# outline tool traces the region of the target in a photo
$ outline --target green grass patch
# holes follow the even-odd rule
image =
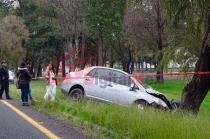
[[[38,102],[34,107],[35,109],[46,112],[53,115],[57,116],[67,122],[75,125],[85,129],[86,133],[90,135],[95,137],[106,138],[117,138],[122,139],[126,138],[135,139],[197,139],[203,139],[210,138],[210,125],[208,122],[210,119],[207,115],[210,114],[209,108],[210,108],[209,102],[210,98],[208,95],[201,108],[201,111],[198,117],[193,116],[180,113],[172,113],[150,109],[144,111],[140,111],[133,106],[129,107],[124,107],[116,105],[100,103],[92,101],[75,102],[71,100],[65,96],[60,92],[60,86],[57,87],[57,93],[55,101],[44,101],[43,97],[45,93],[45,81],[34,81],[31,83],[33,95]],[[164,93],[170,98],[174,98],[179,99],[181,95],[182,90],[187,81],[186,79],[169,79],[165,81],[165,84],[161,85],[156,83],[152,80],[147,80],[146,82],[153,87],[159,91]],[[20,92],[14,87],[16,86],[11,86],[11,94],[14,99],[20,100]]]
[[[146,83],[155,89],[165,94],[168,98],[173,99],[173,98],[179,100],[181,99],[182,92],[184,87],[187,83],[189,83],[191,78],[187,77],[183,78],[177,77],[179,78],[167,79],[166,79],[164,84],[160,84],[155,81],[155,80],[150,78],[145,81]],[[199,115],[210,115],[210,94],[209,92],[205,99],[200,108],[200,112]]]

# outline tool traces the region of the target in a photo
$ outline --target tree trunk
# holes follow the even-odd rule
[[[34,70],[34,63],[32,62],[30,70],[30,73],[33,78],[35,77]]]
[[[60,63],[60,58],[59,59],[58,57],[57,62],[55,66],[56,70],[56,76],[58,76]]]
[[[161,31],[163,30],[162,27],[163,27],[162,24],[162,17],[161,12],[160,1],[158,0],[157,3],[156,11],[157,17],[157,22],[158,38],[158,49],[160,52],[160,56],[159,54],[158,61],[157,76],[156,78],[158,83],[162,83],[160,84],[164,83],[163,74],[162,76],[163,72],[163,67],[160,62],[162,61],[163,55],[163,51],[162,53],[163,48],[163,44],[162,35],[163,32]]]
[[[115,60],[111,60],[110,63],[110,68],[113,68],[115,62],[113,61]]]
[[[74,55],[75,53],[73,51],[74,47],[73,49],[73,41],[72,37],[70,38],[68,44],[69,42],[68,46],[70,55],[69,58],[69,72],[74,71],[75,67],[74,60]]]
[[[163,72],[163,66],[161,65],[158,66],[157,74],[156,78],[157,82],[163,84],[164,83]]]
[[[146,61],[145,63],[145,70],[147,71],[148,70],[147,63]]]
[[[130,70],[130,74],[133,74],[134,68],[134,62],[132,61],[131,60],[129,66]]]
[[[130,73],[130,69],[129,68],[130,64],[130,60],[126,59],[127,58],[122,58],[122,62],[123,70],[124,71],[128,73]]]
[[[150,62],[150,71],[152,71],[152,62]]]
[[[63,54],[62,57],[62,77],[65,77],[66,76],[65,65],[66,65],[65,58],[65,54]]]
[[[79,53],[79,41],[77,36],[75,39],[75,43],[76,51],[74,58],[75,56],[75,61],[74,59],[75,63],[75,68],[74,71],[77,67],[78,69],[79,63],[78,64]]]
[[[141,72],[144,72],[144,64],[143,59],[140,63],[141,67]]]
[[[103,35],[101,31],[99,31],[99,35],[98,46],[98,66],[103,66]]]
[[[107,53],[106,49],[103,49],[103,66],[108,66],[106,65],[107,63]]]
[[[192,112],[196,115],[199,111],[200,106],[207,94],[209,90],[210,86],[210,76],[209,74],[207,75],[194,75],[190,83],[187,84],[184,88],[182,96],[181,105],[181,109]],[[201,51],[199,59],[196,64],[195,71],[196,72],[203,72],[210,71],[210,45],[209,47],[210,41],[210,7],[208,10],[208,27],[207,31],[203,40]]]
[[[81,55],[82,60],[80,64],[81,64],[81,69],[84,69],[86,64],[85,55],[85,48],[86,50],[85,46],[86,48],[85,42],[85,38],[83,34],[82,38],[82,42]]]
[[[136,72],[138,69],[138,62],[135,62]]]
[[[41,63],[39,63],[37,71],[37,77],[41,77],[42,75],[42,68]]]
[[[124,61],[122,62],[123,70],[124,71],[128,73],[130,72],[129,67],[129,62]]]
[[[33,69],[34,67],[34,78],[37,78],[38,73],[39,63],[35,62],[34,65]],[[38,58],[38,60],[39,60],[39,59]]]
[[[123,68],[123,72],[124,71],[128,73],[131,73],[131,67],[132,57],[132,53],[129,47],[128,49],[128,55],[124,56],[126,55],[123,55],[121,56]]]

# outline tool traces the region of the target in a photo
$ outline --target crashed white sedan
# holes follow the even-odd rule
[[[87,68],[81,71],[75,72],[71,72],[66,75],[66,79],[62,82],[61,88],[62,92],[71,98],[75,100],[79,100],[84,97],[108,102],[115,103],[123,105],[127,105],[136,104],[140,109],[144,109],[145,106],[152,106],[160,108],[171,109],[175,108],[167,98],[162,94],[155,90],[151,88],[147,88],[141,84],[133,77],[127,73],[123,71],[111,68],[95,66],[93,67]]]

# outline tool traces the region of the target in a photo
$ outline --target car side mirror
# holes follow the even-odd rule
[[[135,84],[131,84],[130,91],[134,91],[139,89]]]

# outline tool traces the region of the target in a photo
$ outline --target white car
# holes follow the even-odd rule
[[[74,100],[78,100],[84,97],[93,99],[100,100],[112,103],[115,103],[123,105],[128,105],[137,104],[138,108],[144,109],[145,106],[150,105],[163,108],[169,109],[173,109],[170,101],[162,94],[155,90],[151,88],[146,88],[141,84],[133,77],[127,73],[123,71],[111,68],[95,66],[95,67],[88,68],[78,72],[71,72],[66,75],[66,79],[62,82],[61,88],[62,92]]]

